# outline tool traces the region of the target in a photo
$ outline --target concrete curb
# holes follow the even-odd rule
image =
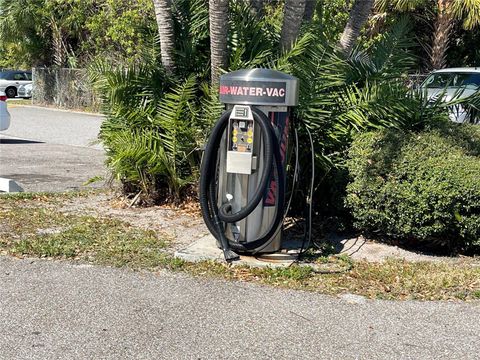
[[[14,180],[6,178],[1,178],[0,176],[0,192],[10,193],[17,192],[22,192],[24,191],[22,187],[15,182]]]
[[[16,102],[12,102],[12,105],[8,105],[9,108],[22,107],[38,109],[42,109],[60,112],[71,113],[86,115],[91,116],[102,117],[106,117],[106,115],[99,113],[95,113],[79,111],[66,109],[62,109],[53,107],[49,107],[33,105],[17,104],[14,103]]]

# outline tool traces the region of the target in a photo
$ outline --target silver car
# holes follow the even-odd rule
[[[18,93],[17,93],[19,86],[28,84],[32,83],[32,72],[28,71],[8,70],[0,71],[0,91],[4,92],[8,98],[12,98],[16,97]]]
[[[21,98],[31,98],[32,96],[32,94],[33,84],[28,84],[26,85],[20,85],[17,91],[17,96]]]
[[[422,90],[426,91],[429,99],[437,100],[440,96],[442,101],[449,102],[460,99],[464,99],[473,95],[480,94],[480,68],[451,68],[447,69],[443,69],[432,72],[421,85]],[[460,104],[456,104],[449,107],[449,116],[452,121],[463,123],[471,120],[471,114]]]

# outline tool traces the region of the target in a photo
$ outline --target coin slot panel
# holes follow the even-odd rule
[[[230,130],[231,131],[230,138],[230,143],[229,150],[238,152],[242,152],[251,153],[253,148],[254,124],[253,120],[239,119],[231,119],[231,123]]]

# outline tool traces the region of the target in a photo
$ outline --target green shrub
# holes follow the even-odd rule
[[[356,228],[378,235],[399,238],[411,242],[446,246],[456,250],[465,250],[480,246],[480,127],[472,125],[449,124],[442,124],[435,129],[418,133],[389,130],[371,132],[358,136],[351,147],[347,164],[352,180],[347,187],[346,205],[352,210]]]
[[[186,190],[195,183],[200,161],[198,140],[202,138],[200,124],[195,123],[197,82],[193,75],[160,96],[147,91],[138,94],[132,98],[123,94],[127,87],[123,85],[130,83],[138,83],[145,75],[135,69],[124,70],[122,76],[128,76],[132,81],[119,81],[120,86],[112,86],[104,93],[111,106],[109,115],[102,125],[100,135],[107,154],[107,165],[116,179],[120,180],[126,193],[143,193],[142,199],[147,203],[158,201],[161,197],[179,201]],[[105,75],[110,81],[119,75],[118,71]]]

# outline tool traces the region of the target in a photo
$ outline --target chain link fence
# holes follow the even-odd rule
[[[410,74],[408,77],[407,86],[412,89],[418,88],[424,81],[427,78],[428,74],[420,74],[416,73],[418,74]]]
[[[99,112],[101,105],[101,99],[94,91],[89,79],[88,74],[86,69],[72,69],[62,68],[58,69],[46,68],[33,68],[32,70],[34,89],[32,96],[32,103],[36,105],[47,106],[53,106],[61,108],[83,110],[93,112]],[[411,74],[408,78],[407,84],[410,88],[414,88],[420,85],[426,78],[427,74]]]
[[[61,108],[83,110],[97,113],[100,109],[101,101],[99,96],[95,93],[91,84],[86,69],[71,69],[61,68],[57,69],[45,68],[33,68],[32,71],[34,92],[32,94],[32,103],[36,105],[47,106],[53,106]]]

